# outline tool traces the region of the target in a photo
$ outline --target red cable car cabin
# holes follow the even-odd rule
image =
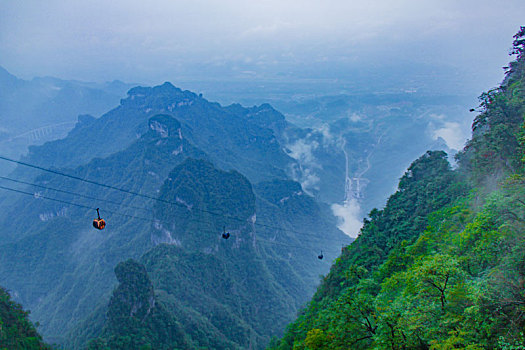
[[[93,227],[97,229],[101,230],[105,228],[106,224],[105,220],[101,219],[99,213],[99,208],[95,209],[97,210],[98,219],[94,219],[93,222]]]

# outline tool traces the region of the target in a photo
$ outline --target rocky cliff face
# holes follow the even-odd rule
[[[145,267],[132,260],[128,260],[118,264],[115,269],[115,274],[119,285],[114,291],[109,303],[107,316],[109,326],[117,323],[123,318],[133,318],[142,323],[155,306],[155,298],[153,286],[148,276]]]
[[[272,155],[281,151],[271,129],[263,129],[193,95],[193,105],[176,106],[175,113],[152,114],[148,119],[143,109],[124,114],[125,105],[99,119],[84,118],[66,139],[36,149],[34,155],[52,149],[46,156],[59,163],[82,162],[76,158],[82,148],[97,148],[106,152],[117,146],[124,150],[58,171],[88,180],[124,189],[117,191],[43,172],[31,181],[43,188],[26,188],[37,193],[37,198],[19,198],[11,204],[6,214],[14,228],[2,236],[0,263],[0,281],[16,292],[41,323],[41,329],[51,340],[75,348],[82,348],[89,339],[100,337],[102,342],[111,342],[114,333],[104,333],[109,294],[116,282],[112,270],[122,260],[134,258],[146,267],[156,293],[153,300],[146,288],[135,300],[132,293],[115,294],[114,305],[122,307],[127,318],[113,318],[112,322],[144,319],[142,331],[148,333],[158,319],[143,315],[160,314],[171,323],[180,323],[184,341],[197,346],[217,348],[262,347],[272,335],[279,335],[285,324],[312,292],[320,274],[327,270],[329,263],[317,259],[320,244],[332,245],[334,259],[345,236],[335,228],[335,223],[315,200],[301,191],[298,183],[282,179],[286,185],[266,186],[255,192],[248,178],[228,164],[265,178],[286,173]],[[100,208],[107,225],[103,231],[95,231],[90,227],[95,211],[88,211],[68,203]],[[143,96],[140,89],[130,94],[141,101],[139,105],[160,103],[152,96]],[[225,136],[217,142],[204,141],[213,127]],[[134,122],[140,119],[128,146],[122,143]],[[210,112],[187,114],[181,110],[194,108],[200,104]],[[213,157],[194,145],[194,139],[212,148]],[[162,344],[171,344],[173,335],[162,335]],[[220,238],[224,228],[231,232],[229,240]],[[185,99],[180,93],[168,87],[168,94]],[[69,152],[69,159],[58,159],[61,152]],[[225,153],[230,161],[214,162]],[[42,196],[59,199],[63,202],[45,201]],[[137,138],[135,132],[140,128],[144,132]],[[134,196],[130,192],[141,193],[146,196]],[[190,129],[189,120],[197,127]]]
[[[246,175],[250,180],[255,182],[276,177],[285,178],[288,164],[295,161],[285,154],[275,136],[274,132],[271,128],[276,123],[267,121],[263,114],[239,106],[239,110],[223,107],[216,103],[212,103],[189,91],[183,91],[168,83],[154,87],[137,87],[129,90],[127,98],[121,100],[120,105],[97,119],[79,122],[66,138],[47,143],[39,147],[32,147],[26,160],[34,164],[61,167],[82,165],[96,157],[105,157],[126,148],[151,127],[156,128],[156,124],[149,124],[148,119],[159,114],[172,116],[181,123],[181,131],[190,142],[208,154],[215,164],[224,169],[235,169]]]
[[[119,283],[113,292],[108,305],[107,318],[101,336],[90,341],[87,348],[92,349],[108,348],[115,349],[136,349],[147,346],[157,349],[190,348],[181,328],[174,318],[168,313],[163,305],[158,303],[155,296],[153,286],[144,266],[136,261],[130,259],[118,264],[115,269],[115,274]]]

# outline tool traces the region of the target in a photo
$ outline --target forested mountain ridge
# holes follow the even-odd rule
[[[442,152],[429,152],[414,162],[399,182],[398,191],[390,197],[384,209],[371,211],[357,240],[345,249],[319,287],[311,302],[288,328],[284,338],[271,342],[270,349],[520,349],[525,347],[524,325],[525,242],[523,236],[525,229],[525,71],[525,27],[521,27],[514,40],[512,53],[518,57],[510,64],[501,86],[481,95],[479,112],[472,126],[472,138],[457,156],[458,168],[452,171]]]
[[[11,296],[4,288],[0,287],[0,349],[37,349],[46,350],[51,348],[42,341],[42,337],[37,332],[34,325],[28,319],[29,312],[23,310],[21,305],[11,300]]]
[[[278,255],[265,245],[261,232],[255,228],[256,198],[247,179],[236,171],[226,172],[216,169],[209,161],[188,159],[171,171],[160,190],[159,199],[164,200],[156,204],[154,209],[155,223],[151,231],[152,240],[157,244],[142,255],[137,263],[120,263],[115,270],[120,285],[115,289],[106,311],[98,309],[97,314],[107,314],[106,319],[95,315],[87,323],[98,337],[89,343],[92,349],[106,348],[125,349],[146,346],[162,349],[177,346],[184,348],[212,348],[219,349],[264,347],[270,336],[281,333],[287,320],[308,293],[304,281],[292,278],[295,263],[275,261]],[[77,346],[78,339],[85,336],[83,327],[78,327],[71,336],[71,345]],[[139,310],[149,304],[150,312],[117,312],[122,316],[112,317],[116,310]],[[216,233],[227,227],[232,237],[226,240]],[[181,206],[166,205],[166,201],[176,199]]]
[[[190,142],[208,154],[217,165],[226,169],[235,169],[243,173],[252,181],[259,181],[275,177],[286,178],[284,170],[293,160],[284,153],[271,130],[252,118],[247,118],[245,113],[233,112],[228,108],[208,101],[201,96],[189,91],[184,91],[167,82],[161,85],[153,87],[136,87],[129,90],[127,98],[121,100],[120,105],[99,118],[84,118],[75,127],[66,138],[50,142],[38,147],[31,147],[29,153],[25,159],[34,164],[62,167],[69,167],[81,165],[96,157],[105,157],[126,148],[146,131],[148,118],[158,114],[168,114],[181,122],[183,133]],[[52,154],[59,152],[61,156],[57,157]]]
[[[120,285],[115,289],[108,305],[107,318],[103,333],[104,338],[95,339],[87,346],[92,349],[105,348],[109,347],[113,349],[117,348],[128,349],[140,347],[137,340],[144,342],[147,338],[149,345],[156,349],[188,348],[189,344],[183,333],[180,325],[159,302],[155,296],[153,286],[144,266],[131,259],[118,264],[114,270]]]
[[[99,187],[48,173],[42,173],[32,182],[44,188],[29,187],[35,194],[67,201],[64,203],[20,198],[12,204],[8,214],[15,226],[2,232],[0,263],[1,284],[16,292],[19,300],[37,316],[42,325],[40,331],[45,334],[64,335],[64,329],[88,315],[114,282],[113,268],[125,257],[138,257],[152,246],[150,221],[144,221],[150,211],[150,201],[120,192],[103,190]],[[157,115],[149,118],[147,131],[127,149],[105,158],[96,158],[87,164],[63,171],[83,178],[133,190],[154,193],[172,168],[189,157],[198,158],[207,157],[204,153],[186,141],[180,133],[180,122],[166,115]],[[93,213],[66,203],[72,201],[68,192],[75,194],[74,203],[92,205],[94,197],[102,206],[101,215],[112,224],[100,233],[91,228]],[[51,189],[60,189],[66,193],[58,193]]]
[[[182,109],[200,96],[166,85],[156,88],[138,88],[133,90],[129,103],[136,106],[124,113],[113,111],[98,119],[82,118],[66,139],[52,142],[34,148],[28,158],[31,163],[38,154],[44,156],[44,168],[53,167],[53,172],[28,172],[17,169],[27,180],[22,183],[14,176],[5,185],[33,196],[14,194],[1,198],[9,204],[3,218],[12,224],[1,233],[0,284],[10,289],[41,324],[39,330],[49,342],[59,343],[69,348],[84,348],[88,341],[95,338],[94,344],[127,344],[115,329],[125,332],[128,327],[118,325],[120,318],[112,319],[113,325],[106,326],[105,315],[114,303],[109,303],[115,282],[114,266],[130,258],[145,266],[160,308],[153,318],[146,318],[145,323],[175,318],[190,348],[194,346],[220,348],[263,348],[271,336],[280,334],[285,325],[312,294],[319,275],[327,271],[329,262],[316,259],[320,246],[327,246],[325,255],[335,257],[340,245],[350,240],[336,226],[336,222],[326,206],[303,192],[300,185],[286,178],[284,169],[290,160],[281,149],[270,129],[241,123],[236,115],[225,112],[218,105],[200,101],[208,111],[190,113],[169,111],[159,113],[174,95]],[[139,344],[171,347],[173,338],[157,335]],[[97,206],[108,224],[103,231],[94,230],[91,225]],[[223,141],[214,145],[203,138],[220,127],[222,122]],[[254,184],[234,167],[251,170],[253,176],[269,180]],[[195,280],[214,284],[218,289],[195,290],[193,286]],[[217,160],[218,152],[230,152],[230,165]],[[212,150],[211,155],[194,144],[195,139]],[[231,232],[230,240],[220,238],[224,228]],[[184,299],[188,291],[203,298]],[[261,294],[258,298],[250,298],[254,289]],[[94,147],[101,151],[106,143],[104,152],[86,152]],[[103,136],[99,132],[104,125],[109,125]],[[196,124],[198,132],[193,131],[188,122]],[[254,157],[235,157],[243,152]],[[59,173],[72,175],[78,179],[63,177]],[[175,261],[181,269],[172,270]],[[145,112],[142,107],[158,109]],[[210,271],[211,275],[200,275],[204,271]],[[230,327],[221,326],[225,319]],[[191,119],[180,120],[175,115]],[[260,161],[268,155],[268,162]]]

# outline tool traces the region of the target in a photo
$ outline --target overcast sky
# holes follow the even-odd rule
[[[509,61],[507,54],[512,41],[512,36],[525,21],[525,1],[443,0],[380,0],[376,1],[330,0],[254,0],[191,0],[122,1],[5,0],[0,2],[0,65],[21,78],[49,75],[67,79],[106,81],[117,79],[130,82],[156,83],[168,80],[199,78],[228,79],[233,72],[260,78],[270,78],[285,75],[320,78],[334,73],[331,69],[336,66],[338,72],[362,66],[377,67],[417,64],[450,68],[451,76],[461,69],[476,77],[483,84],[496,85],[502,77],[501,67]]]

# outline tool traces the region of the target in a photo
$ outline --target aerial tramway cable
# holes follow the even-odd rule
[[[99,198],[81,194],[74,192],[58,189],[37,184],[23,181],[10,178],[2,176],[0,176],[0,179],[9,181],[21,184],[32,186],[44,189],[49,190],[80,197],[93,200],[99,202],[103,201],[115,205],[128,207],[133,209],[142,210],[150,212],[151,210],[146,208],[129,205],[121,202],[116,202],[111,200]]]
[[[148,195],[105,184],[54,170],[0,156],[0,159],[54,174],[94,185],[103,187],[122,192],[128,194],[168,204],[186,208],[187,207],[179,203],[165,200]],[[140,210],[148,210],[148,209],[133,206],[104,199],[84,195],[77,193],[44,186],[0,176],[0,179],[2,179],[49,190],[89,199],[111,203],[115,205],[124,206]],[[253,223],[257,226],[279,231],[285,231],[297,233],[302,235],[313,236],[304,232],[258,223]],[[226,215],[203,209],[194,209],[197,211],[221,217],[225,219],[230,219],[245,223],[247,221],[237,217]],[[93,208],[83,205],[45,196],[38,195],[39,198],[47,199],[53,201],[93,210]],[[105,210],[109,213],[151,222],[161,221],[157,219],[151,219],[125,214]],[[23,191],[0,186],[1,189],[7,190],[23,194],[35,196],[35,194]],[[279,242],[259,239],[258,237],[258,241],[266,242],[272,244],[287,245]],[[231,235],[224,230],[222,237],[226,239]],[[206,223],[200,220],[192,219],[191,221]],[[302,249],[302,247],[286,245],[288,246]],[[303,236],[301,240],[305,240]]]
[[[9,191],[30,196],[36,199],[43,199],[53,201],[78,207],[91,210],[97,210],[97,208],[92,207],[81,204],[59,199],[43,195],[33,193],[24,191],[17,189],[10,188],[0,185],[0,189]],[[139,216],[126,214],[113,211],[109,210],[104,210],[108,213],[114,215],[126,217],[153,223],[158,222],[169,224],[168,222],[154,218],[147,218]],[[209,223],[201,220],[193,219],[193,218],[189,221],[204,223],[208,224]]]
[[[98,202],[105,202],[122,207],[122,206],[134,209],[143,210],[147,212],[151,212],[151,210],[146,208],[134,206],[106,199],[99,198],[85,195],[78,193],[55,188],[41,185],[24,181],[13,179],[8,177],[0,176],[0,180],[5,180],[21,184],[32,186],[46,190],[67,194],[72,196],[76,196],[97,201]],[[150,219],[134,216],[128,216],[144,221],[161,222],[165,223],[169,225],[169,223],[158,219]],[[225,231],[225,226],[223,230],[222,238],[227,239],[230,237],[230,233]],[[209,223],[201,220],[194,219],[190,219],[190,221],[205,223]],[[303,237],[302,236],[302,240],[315,244],[317,243]],[[119,213],[106,210],[107,212],[118,215],[122,215]],[[286,229],[276,228],[277,231],[282,230],[286,231]],[[303,236],[309,234],[305,233],[302,233]],[[273,243],[273,240],[268,242]],[[37,193],[35,196],[39,196]]]
[[[94,185],[99,186],[118,191],[132,195],[137,196],[167,204],[174,205],[179,207],[186,208],[186,206],[180,203],[167,200],[165,200],[148,195],[101,183],[96,181],[85,179],[78,176],[67,174],[54,170],[35,165],[5,157],[0,155],[0,159],[18,164],[24,166],[29,167],[76,180]],[[219,213],[203,209],[194,208],[193,210],[224,218],[233,220],[244,223],[247,221],[240,218]],[[254,225],[274,230],[286,231],[306,235],[313,236],[300,231],[258,223],[254,223]]]
[[[37,199],[44,199],[57,202],[74,206],[86,209],[92,210],[96,210],[96,208],[84,205],[63,200],[42,195],[6,187],[0,185],[0,189],[27,195]],[[107,210],[105,210],[109,213],[116,215],[148,221],[153,221],[153,220],[145,218],[116,212]]]
[[[0,189],[10,191],[15,193],[27,195],[32,197],[36,199],[43,199],[74,206],[86,209],[93,210],[97,210],[97,215],[99,208],[95,208],[81,204],[63,200],[42,195],[35,195],[35,193],[28,192],[3,186],[0,185]],[[307,248],[302,246],[292,245],[285,243],[276,241],[268,240],[263,239],[259,237],[256,237],[256,241],[259,242],[271,244],[284,246],[297,249],[313,251],[311,248]],[[150,219],[127,214],[120,213],[112,211],[107,210],[105,211],[109,213],[115,215],[141,220],[149,222],[166,222],[156,219]],[[206,222],[201,220],[193,219],[189,219],[191,221],[209,224],[211,222]],[[102,229],[106,226],[104,221],[104,227],[99,228],[101,223],[97,224],[99,227],[95,226],[95,222],[92,224],[98,229]],[[98,220],[105,221],[98,216]],[[230,233],[225,231],[228,235]]]
[[[76,176],[64,173],[54,170],[23,162],[11,159],[6,157],[0,156],[0,159],[4,160],[28,167],[34,168],[43,171],[51,173],[57,175],[62,176],[83,182],[102,187],[118,191],[132,195],[137,196],[156,201],[181,207],[186,208],[183,204],[162,199],[152,196],[128,190],[110,185],[105,184],[95,181],[86,179]],[[237,217],[230,216],[226,216],[222,214],[202,209],[195,209],[205,213],[243,222],[246,221]]]

